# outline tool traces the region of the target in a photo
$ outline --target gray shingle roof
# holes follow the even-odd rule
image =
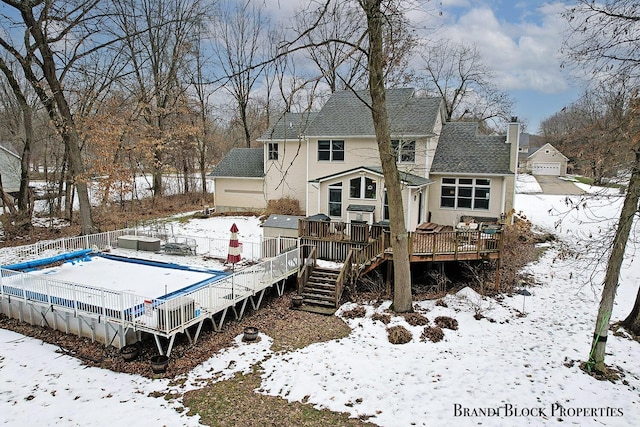
[[[309,124],[304,134],[313,137],[338,137],[361,136],[375,136],[371,112],[368,106],[371,99],[368,91],[340,91],[332,94],[328,100],[319,112],[310,116]],[[441,108],[441,98],[425,97],[415,97],[413,88],[391,89],[386,91],[387,108],[392,136],[398,136],[407,135],[416,136],[433,134],[434,126]],[[282,132],[276,128],[283,125],[281,120],[275,127],[264,134],[263,139],[268,139],[270,134],[278,137]],[[290,123],[288,118],[284,123]]]
[[[302,216],[298,216],[277,214],[271,214],[264,222],[261,226],[264,227],[280,228],[285,229],[298,229],[298,220],[303,218]]]
[[[263,148],[232,148],[223,159],[216,167],[210,175],[214,177],[264,177],[264,153]]]
[[[303,113],[286,113],[269,129],[258,139],[258,141],[275,140],[286,140],[297,139],[302,135],[304,135],[308,124],[316,117],[317,113],[315,112],[307,112]]]
[[[444,124],[431,169],[431,173],[463,173],[492,174],[510,174],[510,145],[506,143],[506,136],[486,136],[477,134],[477,123],[465,122],[452,122]]]
[[[358,171],[367,170],[377,174],[383,177],[383,172],[381,167],[375,166],[360,166],[349,170],[343,171],[315,179],[311,182],[319,182],[327,180],[339,175],[346,175],[351,174]],[[407,172],[399,171],[401,181],[410,186],[416,186],[418,187],[433,183],[434,181],[430,179],[415,175]]]

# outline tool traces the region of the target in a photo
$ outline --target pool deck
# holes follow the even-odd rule
[[[209,318],[217,330],[221,328],[227,314],[232,313],[237,320],[242,317],[249,302],[254,309],[259,309],[265,290],[275,286],[279,295],[283,294],[285,279],[297,273],[299,265],[299,250],[295,249],[231,273],[190,265],[182,265],[130,258],[126,259],[103,254],[95,254],[67,260],[61,264],[28,272],[0,269],[0,313],[34,324],[41,324],[120,347],[139,340],[141,332],[153,334],[160,354],[169,355],[177,333],[184,333],[192,344],[197,341],[203,322]],[[159,339],[168,338],[168,345]]]

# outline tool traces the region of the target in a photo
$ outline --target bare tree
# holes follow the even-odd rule
[[[599,84],[589,89],[576,101],[542,122],[541,129],[545,141],[552,144],[570,158],[577,171],[594,179],[594,185],[601,185],[605,178],[612,178],[619,172],[628,168],[628,164],[633,161],[633,152],[630,139],[624,135],[627,131],[629,102],[632,94],[628,79],[611,77],[608,82]]]
[[[638,209],[638,203],[640,199],[640,124],[635,118],[640,112],[640,105],[637,97],[633,102],[634,121],[632,125],[635,158],[632,166],[631,175],[623,205],[617,226],[607,265],[601,299],[599,306],[591,349],[587,364],[598,372],[606,373],[607,369],[605,363],[606,343],[616,291],[619,284],[620,272],[626,248],[635,215]],[[634,319],[633,312],[625,322],[633,326]],[[636,311],[638,305],[636,300]]]
[[[510,117],[513,106],[513,101],[506,92],[499,90],[492,81],[494,77],[492,70],[485,64],[477,46],[463,43],[458,44],[448,40],[437,40],[424,47],[420,54],[424,61],[424,68],[420,71],[426,74],[423,78],[426,90],[444,100],[447,121],[470,119],[476,121],[486,121],[492,119],[506,119]]]
[[[640,77],[640,44],[638,40],[640,33],[640,18],[636,0],[606,0],[602,3],[589,0],[579,0],[564,14],[572,30],[565,44],[566,53],[575,64],[586,66],[598,80],[606,76],[628,76],[633,81]],[[631,176],[609,256],[590,354],[588,359],[587,366],[603,373],[608,372],[605,363],[606,343],[616,291],[619,283],[620,272],[634,216],[637,211],[640,198],[640,123],[636,120],[640,110],[639,100],[635,95],[630,104],[630,121],[627,132],[622,135],[630,140],[633,148],[634,158],[630,168]],[[633,319],[627,319],[626,324],[633,324]],[[636,315],[640,315],[639,305]]]
[[[215,126],[211,104],[211,98],[214,92],[205,75],[206,62],[202,52],[201,41],[202,28],[193,42],[194,56],[193,68],[189,71],[189,83],[193,89],[194,95],[194,114],[192,115],[193,125],[196,130],[194,137],[197,151],[197,162],[202,183],[201,188],[203,197],[207,194],[206,174],[210,157],[209,153],[213,142],[213,129]]]
[[[317,68],[331,93],[341,90],[365,86],[368,78],[365,51],[356,48],[360,43],[359,39],[366,32],[357,6],[350,2],[328,2],[327,8],[318,21],[314,22],[316,16],[303,9],[296,14],[296,23],[297,31],[304,35],[304,42],[308,47],[305,52]],[[310,28],[312,31],[303,31]]]
[[[0,38],[0,46],[16,59],[20,65],[25,78],[31,85],[45,107],[63,140],[68,157],[69,171],[78,193],[80,211],[81,233],[86,234],[95,231],[86,179],[86,173],[80,150],[80,138],[66,88],[63,83],[65,76],[77,61],[104,46],[104,42],[99,41],[95,38],[97,29],[106,15],[98,0],[79,2],[18,1],[2,0],[4,4],[13,9],[20,19],[12,24],[23,26],[24,35],[22,46],[13,42],[6,36],[14,33],[7,29]]]
[[[237,115],[234,121],[240,125],[242,130],[245,147],[250,147],[252,140],[258,136],[251,121],[251,99],[256,85],[266,63],[260,56],[262,49],[262,44],[266,41],[268,32],[268,20],[263,14],[262,8],[249,0],[236,1],[228,0],[221,3],[217,15],[217,19],[213,28],[213,50],[222,74],[219,78],[223,81],[223,87],[233,98]]]
[[[638,29],[640,18],[637,0],[607,0],[596,2],[592,0],[576,0],[575,5],[570,7],[564,14],[565,19],[569,22],[570,30],[562,51],[567,55],[571,65],[575,66],[576,70],[584,70],[599,79],[614,74],[628,75],[632,79],[640,78],[640,33]]]
[[[122,0],[115,3],[117,14],[115,18],[119,29],[119,36],[124,38],[127,51],[126,61],[130,66],[129,72],[132,77],[129,85],[137,97],[140,109],[148,130],[148,141],[151,146],[153,181],[152,187],[154,196],[163,195],[162,175],[166,154],[168,125],[171,116],[177,113],[175,109],[184,87],[181,83],[180,75],[182,68],[191,60],[193,33],[198,33],[199,25],[206,16],[206,6],[202,0]]]
[[[401,182],[391,141],[389,124],[386,106],[386,99],[383,39],[383,27],[389,14],[399,13],[394,4],[384,4],[383,0],[359,0],[359,4],[365,13],[367,25],[368,42],[369,89],[371,96],[371,110],[385,182],[389,206],[390,220],[391,241],[394,253],[393,265],[394,275],[394,285],[393,308],[396,312],[412,312],[411,281],[411,274],[409,257],[408,238],[404,217]]]
[[[368,85],[369,72],[366,52],[368,48],[367,27],[361,16],[361,7],[351,2],[329,2],[320,5],[322,14],[309,13],[308,9],[301,9],[296,16],[296,29],[302,35],[306,53],[316,66],[331,93],[339,90],[364,88]],[[382,29],[384,69],[383,73],[386,85],[392,87],[403,85],[410,79],[408,68],[409,60],[417,42],[403,13],[386,14]]]

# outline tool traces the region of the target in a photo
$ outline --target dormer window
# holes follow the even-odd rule
[[[391,145],[396,157],[396,161],[399,163],[415,163],[415,146],[416,148],[415,140],[408,141],[404,140],[391,140]]]

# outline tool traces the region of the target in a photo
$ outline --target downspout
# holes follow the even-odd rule
[[[321,190],[320,192],[321,186],[321,182],[318,182],[317,193],[317,213],[320,213],[321,211],[320,205],[321,203]]]
[[[311,184],[310,185],[309,178],[309,142],[307,137],[304,137],[304,139],[306,147],[306,166],[305,170],[306,178],[306,182],[305,209],[305,216],[309,216],[309,199],[310,193],[309,189]]]
[[[502,214],[506,214],[505,210],[506,208],[506,191],[507,181],[507,177],[505,176],[502,181],[502,188],[501,207],[501,212]]]
[[[411,216],[412,210],[412,192],[410,187],[407,187],[408,200],[407,207],[407,226],[408,224],[407,230],[413,230],[412,221],[411,223],[412,214]]]
[[[430,171],[428,167],[429,146],[429,144],[430,138],[427,138],[426,142],[425,151],[425,178],[429,178]]]

